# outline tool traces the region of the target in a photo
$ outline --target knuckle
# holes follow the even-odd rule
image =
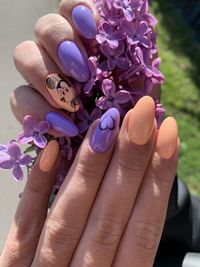
[[[120,218],[119,218],[112,214],[107,214],[97,218],[96,227],[96,233],[94,238],[94,242],[95,242],[97,246],[100,246],[106,249],[111,249],[117,245],[120,239],[122,233],[125,226],[125,222]]]
[[[63,38],[66,34],[66,28],[67,30],[71,29],[68,22],[61,16],[58,14],[48,14],[39,18],[36,23],[35,28],[35,33],[36,37],[40,40],[48,40],[52,35],[52,33],[56,33],[56,34],[55,38],[59,40],[60,38],[57,37],[61,37]]]
[[[46,224],[46,236],[47,240],[51,243],[56,250],[60,250],[62,247],[66,249],[66,247],[71,245],[75,243],[79,238],[80,229],[78,226],[70,224],[67,224],[66,221],[62,221],[52,218],[48,220]]]
[[[30,217],[24,218],[23,216],[23,219],[20,219],[16,220],[16,234],[15,238],[16,240],[21,242],[25,242],[27,238],[30,239],[35,236],[40,234],[41,231],[43,226],[43,222],[34,222],[32,218]]]
[[[158,225],[160,224],[154,224],[146,222],[140,221],[136,221],[134,222],[135,234],[135,239],[136,245],[142,248],[142,253],[145,251],[150,252],[150,253],[156,249],[160,237],[161,231],[160,227]]]
[[[118,165],[123,174],[124,176],[124,174],[129,176],[134,174],[134,175],[141,172],[141,170],[143,170],[145,165],[144,164],[143,160],[141,158],[140,160],[136,157],[130,157],[130,154],[121,153],[119,156],[118,161]]]

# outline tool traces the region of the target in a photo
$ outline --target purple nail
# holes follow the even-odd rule
[[[94,131],[91,138],[90,144],[92,148],[95,152],[102,153],[104,153],[108,151],[111,147],[119,131],[120,115],[117,109],[115,108],[111,108],[101,117],[100,121],[94,130]]]
[[[89,80],[90,73],[89,72],[88,61],[86,57],[82,53],[75,43],[71,41],[64,41],[59,45],[58,50],[58,57],[65,71],[71,74],[73,78],[79,81],[80,82],[85,82]]]
[[[72,14],[73,23],[74,23],[79,33],[84,37],[88,39],[92,39],[96,36],[97,30],[96,22],[95,21],[92,13],[90,9],[83,5],[78,5],[73,9]]]
[[[64,117],[56,112],[50,112],[46,114],[45,119],[47,121],[48,121],[52,129],[59,133],[59,134],[63,134],[65,136],[73,137],[78,135],[79,133],[79,131],[76,125],[70,120]]]

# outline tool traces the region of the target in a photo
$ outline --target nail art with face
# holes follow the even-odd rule
[[[63,108],[70,112],[75,112],[79,110],[80,106],[80,102],[77,96],[76,91],[73,84],[68,80],[67,79],[63,79],[60,75],[56,73],[52,73],[46,78],[45,83],[47,89],[51,96],[58,105]]]

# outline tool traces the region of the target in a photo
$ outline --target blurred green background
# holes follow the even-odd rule
[[[168,115],[175,116],[178,122],[181,142],[181,154],[178,172],[180,177],[187,183],[192,193],[196,195],[200,196],[200,44],[196,41],[199,40],[197,19],[200,19],[200,1],[172,0],[152,0],[151,7],[153,13],[157,18],[159,22],[157,29],[158,39],[159,54],[162,60],[161,69],[165,76],[166,81],[162,88],[162,102],[166,109]]]

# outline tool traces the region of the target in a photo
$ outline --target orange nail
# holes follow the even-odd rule
[[[57,141],[55,140],[51,140],[44,149],[41,156],[39,163],[40,170],[44,172],[49,172],[53,167],[58,157],[59,151],[59,145]]]
[[[173,117],[168,117],[168,118],[164,120],[159,130],[157,138],[156,146],[156,150],[162,159],[169,159],[173,156],[175,152],[177,147],[178,137],[178,129],[176,121]]]
[[[138,145],[143,145],[147,143],[151,136],[154,127],[155,111],[155,105],[154,101],[151,97],[147,96],[145,96],[140,99],[135,106],[131,113],[129,121],[128,129],[128,133],[129,137],[133,142],[134,143]]]
[[[67,79],[63,79],[60,75],[56,73],[52,73],[46,78],[45,83],[47,89],[51,96],[58,105],[63,108],[69,111],[70,112],[75,112],[79,110],[80,106],[80,102],[77,96],[76,91],[73,84]]]

